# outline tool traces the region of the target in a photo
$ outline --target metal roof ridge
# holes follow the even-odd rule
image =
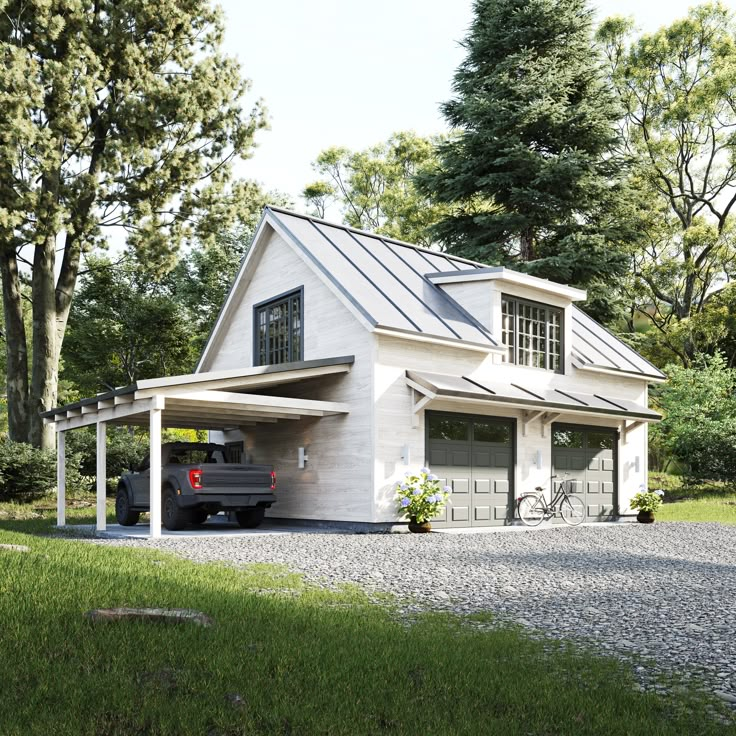
[[[268,209],[274,213],[288,215],[315,222],[331,227],[344,230],[353,233],[381,240],[386,240],[402,247],[408,247],[421,252],[425,252],[437,256],[474,266],[476,268],[483,268],[487,267],[485,264],[441,251],[435,251],[429,248],[388,236],[342,224],[334,222],[321,218],[297,212],[281,207],[274,205],[266,205],[263,209]]]

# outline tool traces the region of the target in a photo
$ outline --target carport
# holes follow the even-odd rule
[[[254,426],[258,424],[298,420],[302,417],[319,417],[350,413],[347,404],[342,403],[273,395],[265,392],[277,386],[350,371],[354,360],[352,356],[252,368],[241,371],[216,371],[146,380],[45,412],[44,421],[55,425],[57,440],[57,526],[65,527],[66,482],[65,433],[70,430],[96,424],[96,530],[106,530],[106,429],[108,424],[149,427],[150,476],[150,537],[161,537],[161,431],[163,427],[217,430]]]

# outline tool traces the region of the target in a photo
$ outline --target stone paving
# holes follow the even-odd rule
[[[357,583],[372,591],[383,591],[415,599],[405,610],[420,606],[459,612],[489,611],[532,630],[546,630],[560,638],[593,643],[602,652],[634,659],[635,672],[644,686],[654,687],[659,673],[674,673],[683,678],[700,677],[727,702],[736,708],[736,528],[717,524],[659,523],[652,525],[629,524],[540,529],[498,533],[449,535],[297,533],[227,537],[96,540],[102,544],[157,547],[198,562],[225,561],[231,564],[282,563],[320,584]]]

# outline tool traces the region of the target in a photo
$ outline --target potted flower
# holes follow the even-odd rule
[[[631,509],[638,509],[637,521],[641,523],[653,523],[655,520],[655,512],[659,509],[663,502],[662,498],[664,495],[664,490],[645,491],[643,485],[639,492],[635,494],[630,503]]]
[[[421,468],[418,473],[406,472],[403,480],[396,487],[397,495],[396,499],[400,513],[409,517],[409,530],[416,533],[429,532],[431,528],[430,520],[440,514],[444,507],[451,489],[448,485],[441,489],[438,476],[432,474],[428,468]]]

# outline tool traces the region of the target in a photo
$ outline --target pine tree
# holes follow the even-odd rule
[[[605,80],[592,37],[592,14],[584,0],[475,0],[474,19],[464,45],[468,54],[454,76],[455,97],[442,106],[443,114],[457,134],[439,147],[439,166],[419,182],[422,188],[440,202],[452,204],[452,214],[435,226],[435,234],[450,252],[488,263],[518,267],[538,276],[581,286],[609,283],[625,270],[627,261],[623,246],[632,236],[621,179],[625,164],[616,154],[619,111]],[[591,311],[606,317],[606,298]],[[599,299],[600,290],[590,295]]]

